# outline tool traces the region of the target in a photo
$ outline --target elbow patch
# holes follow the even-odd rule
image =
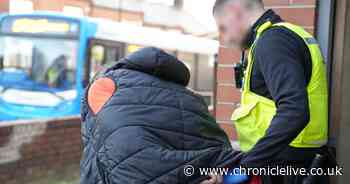
[[[90,108],[93,112],[96,115],[102,108],[112,96],[116,90],[117,87],[116,87],[115,83],[112,79],[105,77],[101,78],[100,78],[93,82],[88,91],[88,104]]]

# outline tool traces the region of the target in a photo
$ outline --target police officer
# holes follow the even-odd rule
[[[298,168],[308,168],[315,156],[327,142],[328,128],[327,122],[328,100],[325,64],[318,45],[313,36],[299,26],[285,22],[272,10],[264,10],[263,0],[216,0],[213,11],[221,36],[221,40],[226,47],[237,48],[245,52],[244,76],[241,102],[241,106],[233,113],[232,118],[238,134],[238,139],[241,149],[245,154],[241,162],[242,166],[250,168],[258,168],[270,166],[292,166]],[[263,176],[263,183],[282,184],[286,183],[297,184],[302,183],[304,176],[299,175],[295,176]],[[213,184],[222,182],[222,178],[218,176],[213,176],[202,184]],[[328,183],[328,179],[322,179],[319,183]]]

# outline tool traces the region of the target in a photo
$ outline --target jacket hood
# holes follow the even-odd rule
[[[115,66],[111,68],[113,70],[122,68],[125,69],[135,70],[152,75],[164,80],[185,86],[187,86],[190,80],[190,71],[182,61],[178,60],[175,56],[171,55],[160,49],[152,47],[146,47],[135,52],[121,59]]]

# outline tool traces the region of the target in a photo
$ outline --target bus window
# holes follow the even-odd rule
[[[27,90],[61,91],[66,90],[73,89],[75,82],[76,54],[77,44],[75,41],[52,39],[44,39],[31,37],[1,36],[0,38],[0,42],[2,46],[0,49],[0,57],[3,61],[2,68],[0,71],[0,85],[4,85],[8,88],[19,88]]]
[[[91,77],[93,77],[96,73],[97,72],[101,70],[104,63],[104,47],[100,45],[95,45],[91,48],[90,53],[91,51],[90,65]]]
[[[117,61],[122,57],[121,50],[120,48],[109,47],[105,47],[105,59],[106,63],[104,64],[112,64]]]
[[[91,40],[90,41],[90,49],[89,47],[90,56],[87,63],[88,68],[88,72],[86,76],[86,81],[90,81],[92,79],[101,71],[102,71],[112,65],[116,62],[122,57],[124,56],[124,53],[125,45],[119,42],[116,42],[108,40],[93,39]]]

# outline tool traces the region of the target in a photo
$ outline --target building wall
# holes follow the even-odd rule
[[[88,16],[108,19],[116,21],[126,21],[130,22],[143,23],[143,12],[120,11],[113,9],[101,7],[93,5],[90,0],[21,0],[24,1],[31,1],[33,4],[33,10],[38,11],[50,11],[63,12],[65,6],[70,6],[74,7],[81,8],[85,16]],[[0,4],[0,12],[9,12],[9,0],[2,0]]]
[[[73,172],[79,175],[79,161],[81,157],[81,146],[80,127],[81,125],[79,117],[59,119],[46,121],[14,122],[8,123],[4,122],[0,123],[0,179],[1,183],[8,184],[37,183],[36,180],[43,180],[43,178],[48,178],[51,182],[52,178],[49,176],[54,176],[56,180],[60,181],[72,176]],[[65,175],[61,174],[69,170],[72,172]],[[75,168],[72,170],[69,168]]]
[[[33,4],[33,6],[34,10],[43,11],[62,11],[64,3],[64,1],[52,1],[49,3],[45,2],[45,0],[32,0]]]
[[[63,12],[65,6],[69,6],[81,8],[85,16],[108,19],[115,21],[126,22],[138,25],[143,25],[147,27],[152,27],[161,29],[166,30],[173,30],[182,32],[185,30],[180,27],[169,27],[162,25],[155,25],[144,22],[144,12],[139,12],[122,10],[122,11],[110,8],[99,6],[94,5],[91,0],[17,0],[16,4],[21,1],[31,1],[33,4],[33,11],[50,11]],[[9,4],[10,0],[3,0],[0,4],[0,12],[10,12]]]
[[[4,12],[8,12],[9,10],[9,0],[1,0],[0,7],[0,13]]]
[[[239,105],[240,97],[240,91],[235,88],[234,81],[234,75],[233,68],[234,64],[239,62],[240,56],[240,52],[233,50],[220,48],[219,53],[219,57],[217,73],[217,87],[216,114],[215,114],[218,121],[228,134],[232,140],[236,139],[236,135],[233,124],[230,120],[231,115],[235,108]],[[266,8],[271,8],[281,15],[284,19],[288,21],[302,26],[312,34],[314,30],[316,0],[264,0]]]
[[[90,11],[89,16],[94,17],[102,18],[117,21],[126,21],[138,23],[143,23],[143,17],[144,17],[142,12],[120,11],[122,12],[118,11],[108,8],[96,6],[92,6]]]

